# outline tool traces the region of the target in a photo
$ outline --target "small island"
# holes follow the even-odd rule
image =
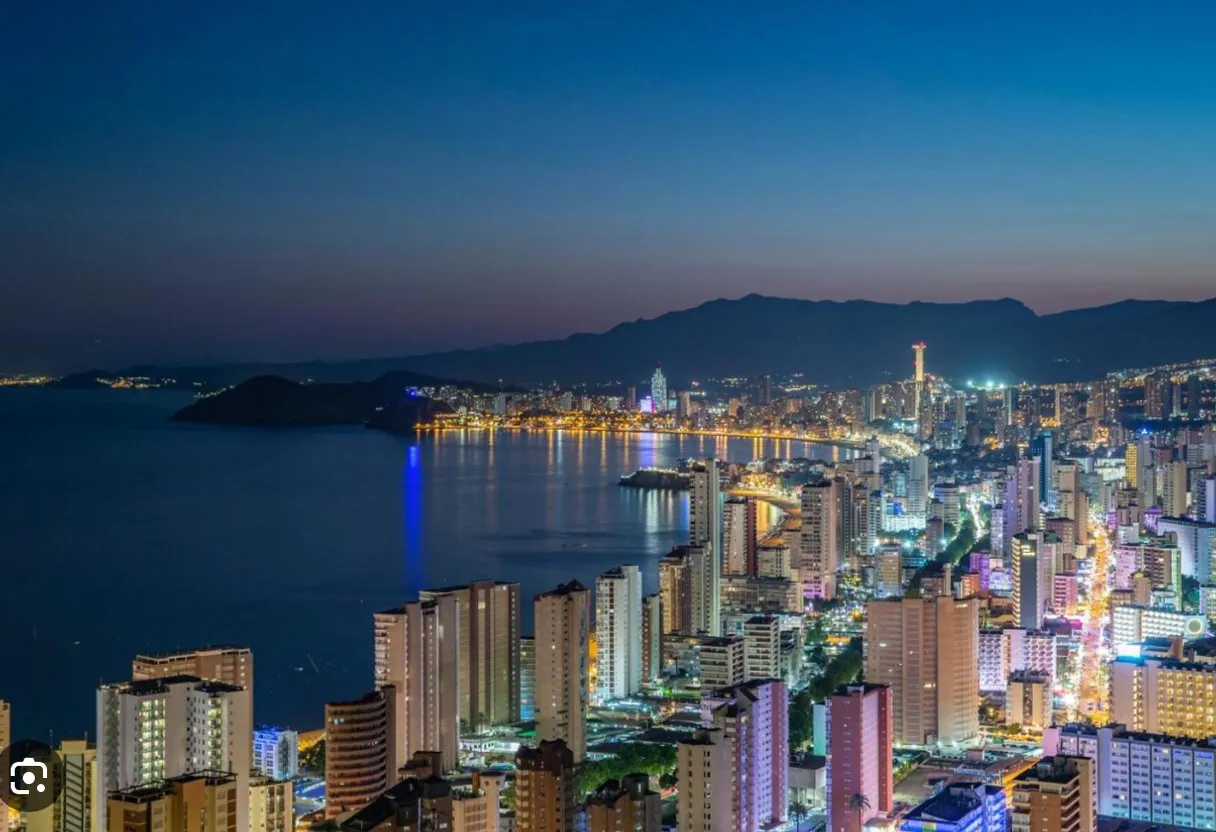
[[[677,490],[689,490],[691,486],[691,474],[673,469],[642,468],[629,475],[622,476],[619,481],[619,485],[623,487],[646,489]]]

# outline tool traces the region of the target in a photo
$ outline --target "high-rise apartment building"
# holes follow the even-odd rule
[[[1101,727],[1073,724],[1046,729],[1043,740],[1044,754],[1082,756],[1094,762],[1095,796],[1093,810],[1101,816],[1184,828],[1216,830],[1216,739],[1195,739],[1129,730],[1118,723]]]
[[[459,766],[459,684],[461,627],[460,604],[456,594],[440,594],[429,600],[414,602],[374,614],[374,679],[377,690],[392,688],[393,734],[390,759],[394,770],[419,751],[438,752],[443,772]]]
[[[774,616],[755,616],[744,622],[743,633],[745,644],[745,668],[744,681],[775,678],[780,677],[780,621]]]
[[[587,797],[587,832],[661,832],[661,799],[659,794],[650,790],[648,776],[644,774],[630,774],[620,780],[609,780]]]
[[[744,574],[755,576],[757,572],[757,501],[753,498],[734,498],[726,501],[723,516],[723,558],[722,571],[727,574],[739,575]]]
[[[1213,574],[1212,550],[1216,543],[1216,524],[1197,521],[1185,518],[1163,518],[1157,521],[1157,529],[1160,535],[1173,535],[1176,540],[1179,557],[1179,571],[1184,575],[1193,577],[1202,584],[1212,583],[1216,578]]]
[[[929,494],[929,481],[930,471],[929,458],[923,454],[918,454],[910,459],[907,484],[908,498],[908,513],[922,517],[927,514]]]
[[[1074,461],[1067,461],[1057,464],[1058,489],[1058,502],[1062,515],[1075,523],[1075,542],[1079,545],[1088,545],[1088,528],[1089,510],[1088,497],[1082,486],[1080,478],[1080,466]]]
[[[109,828],[110,823],[105,816],[107,793],[134,789],[163,780],[205,772],[224,772],[235,776],[237,785],[237,818],[240,829],[248,826],[248,784],[251,772],[252,726],[248,691],[236,685],[184,675],[100,686],[96,696],[97,732],[97,772],[96,803],[99,824]]]
[[[1036,457],[1019,460],[1007,469],[1005,482],[1003,530],[1004,539],[1010,540],[1019,533],[1038,530],[1040,523],[1041,495],[1041,459]]]
[[[516,754],[516,832],[574,832],[577,810],[577,787],[574,755],[563,741],[541,741],[537,748],[521,747]]]
[[[866,629],[865,681],[891,687],[894,736],[895,744],[957,746],[969,742],[979,735],[978,715],[979,699],[978,659],[979,603],[976,599],[956,600],[947,596],[869,601]]]
[[[512,724],[520,721],[519,689],[520,685],[519,655],[521,605],[519,583],[484,580],[469,585],[421,591],[418,598],[422,602],[438,600],[439,596],[452,596],[456,599],[459,624],[459,717],[469,728],[478,729],[493,725]]]
[[[532,721],[535,717],[535,669],[536,665],[535,654],[535,637],[520,637],[520,686],[521,720]]]
[[[1167,517],[1183,517],[1188,513],[1190,493],[1188,486],[1188,465],[1184,459],[1177,459],[1162,465],[1162,480],[1161,484],[1162,498],[1161,503],[1163,515]]]
[[[835,597],[837,573],[840,566],[841,482],[834,479],[804,485],[801,492],[800,573],[804,595],[808,597],[831,599]]]
[[[1110,682],[1110,715],[1112,721],[1126,725],[1130,730],[1201,739],[1216,736],[1216,665],[1163,659],[1142,659],[1118,656],[1109,666]]]
[[[827,699],[827,778],[826,785],[827,829],[831,832],[860,832],[871,818],[890,813],[894,808],[892,690],[886,685],[859,684],[842,687]],[[857,799],[857,794],[865,797],[864,801]]]
[[[296,731],[276,726],[260,726],[254,730],[253,741],[253,766],[255,771],[273,780],[286,780],[294,778],[298,774],[299,746],[299,736]]]
[[[787,815],[788,767],[788,695],[783,681],[767,680],[750,682],[713,695],[719,702],[709,715],[709,727],[697,732],[692,739],[678,743],[677,772],[679,794],[678,827],[681,832],[728,832],[756,832],[785,822]]]
[[[719,606],[720,582],[723,549],[722,528],[722,504],[718,461],[708,457],[693,471],[689,513],[690,533],[690,555],[692,562],[692,598],[693,626],[699,631],[715,637],[721,633],[721,615]]]
[[[62,741],[57,750],[58,764],[51,773],[58,795],[50,808],[26,814],[26,832],[94,832],[102,828],[95,813],[99,810],[96,774],[96,748],[90,741],[81,739]],[[6,744],[4,737],[0,735],[0,745]],[[0,820],[0,829],[5,828]]]
[[[294,818],[294,786],[292,780],[276,780],[272,778],[259,776],[251,779],[249,788],[250,822],[249,832],[291,832],[295,829]]]
[[[641,612],[641,660],[642,686],[647,686],[657,684],[662,674],[662,615],[661,596],[657,593],[643,597]]]
[[[590,617],[590,592],[577,580],[535,597],[536,679],[536,734],[538,741],[562,740],[577,764],[582,762],[586,747],[586,714],[589,670],[588,645],[591,630]]]
[[[325,758],[326,816],[333,817],[368,804],[396,781],[396,767],[405,760],[393,760],[395,692],[390,685],[350,701],[327,703],[325,707],[326,750]]]
[[[1049,631],[1029,631],[1019,628],[981,629],[978,638],[979,672],[979,689],[981,693],[992,693],[1005,692],[1010,674],[1021,671],[1029,671],[1048,675],[1054,680],[1056,675],[1057,647],[1055,634]]]
[[[1054,593],[1055,549],[1044,534],[1022,532],[1012,538],[1011,558],[1015,623],[1023,629],[1037,629],[1041,627]]]
[[[1032,730],[1040,731],[1051,724],[1053,714],[1052,677],[1044,673],[1023,670],[1010,673],[1007,684],[1005,702],[1005,725],[1019,725]]]
[[[107,832],[228,832],[249,829],[240,823],[240,806],[248,807],[248,786],[238,782],[238,778],[230,773],[207,771],[180,776],[110,792],[106,796]]]
[[[705,639],[700,646],[700,660],[701,686],[703,691],[714,691],[743,683],[746,679],[746,640],[739,636],[724,636]]]
[[[601,702],[627,698],[640,692],[642,684],[642,582],[639,568],[635,565],[624,565],[605,572],[597,578],[595,603],[596,659],[596,699]]]
[[[1017,776],[1013,783],[1009,814],[1012,832],[1094,832],[1097,826],[1097,817],[1094,810],[1096,787],[1095,765],[1093,761],[1083,756],[1058,756],[1041,758],[1033,767]]]
[[[661,625],[663,635],[680,634],[695,634],[692,619],[692,565],[688,547],[678,547],[659,561]]]
[[[253,714],[254,678],[254,665],[252,652],[249,648],[230,645],[217,645],[188,650],[138,654],[132,662],[132,682],[178,676],[193,676],[205,680],[213,680],[241,687],[247,691],[250,713]]]

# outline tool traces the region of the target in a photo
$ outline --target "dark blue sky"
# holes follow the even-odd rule
[[[1216,294],[1216,9],[1212,2],[951,2],[811,0],[796,3],[402,2],[122,2],[13,0],[0,9],[0,369],[163,360],[371,356],[567,334],[752,291],[798,297],[951,300],[1014,295],[1041,312],[1137,297],[1200,298]]]

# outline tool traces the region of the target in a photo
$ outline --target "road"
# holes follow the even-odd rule
[[[1111,580],[1112,536],[1102,519],[1096,514],[1088,518],[1092,555],[1086,583],[1078,589],[1085,594],[1079,599],[1078,608],[1082,621],[1080,656],[1080,676],[1073,716],[1089,716],[1100,725],[1105,722],[1109,712],[1107,666],[1112,656],[1109,638],[1108,617]]]

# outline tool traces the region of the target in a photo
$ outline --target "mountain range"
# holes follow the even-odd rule
[[[925,341],[928,371],[953,379],[1032,380],[1042,382],[1094,379],[1119,368],[1150,366],[1216,355],[1216,298],[1197,302],[1128,300],[1103,306],[1040,316],[1013,298],[952,303],[891,304],[867,301],[813,301],[752,295],[736,299],[719,299],[691,308],[618,325],[602,333],[578,333],[562,339],[380,359],[335,363],[243,364],[185,367],[140,366],[123,369],[118,374],[176,378],[182,386],[220,387],[268,373],[299,381],[333,382],[374,379],[386,372],[404,370],[495,385],[501,382],[523,385],[588,381],[644,383],[659,362],[675,386],[695,378],[803,373],[807,381],[839,387],[859,387],[911,375],[912,343]]]

